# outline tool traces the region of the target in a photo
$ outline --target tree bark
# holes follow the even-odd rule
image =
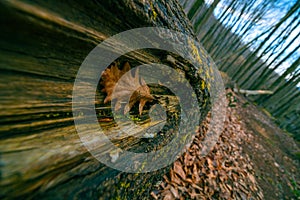
[[[74,1],[21,1],[9,0],[0,2],[0,23],[2,28],[0,32],[1,43],[0,54],[0,92],[0,138],[0,199],[7,199],[20,198],[67,199],[148,199],[152,188],[168,170],[167,168],[144,174],[131,174],[112,169],[97,161],[87,150],[81,142],[75,129],[72,110],[72,93],[74,81],[80,65],[91,50],[102,41],[115,34],[129,29],[150,26],[160,26],[189,34],[194,36],[190,23],[176,0],[143,1],[139,0]],[[139,63],[161,62],[166,58],[162,55],[145,51],[141,51],[126,56],[121,59]],[[100,91],[95,98],[99,100],[99,117],[105,121],[106,117],[105,105],[101,104],[105,96]],[[147,147],[143,140],[125,142],[121,140],[115,142],[126,148],[138,144],[143,148]],[[207,88],[198,89],[203,102],[209,102]],[[194,69],[183,62],[185,67],[182,71],[189,75]],[[191,77],[195,84],[200,84],[201,77]],[[203,118],[207,112],[208,104],[203,103]],[[106,126],[109,130],[113,125],[106,122]],[[162,140],[169,139],[163,136]],[[178,64],[181,60],[176,58]]]

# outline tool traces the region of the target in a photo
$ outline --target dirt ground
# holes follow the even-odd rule
[[[243,141],[242,146],[245,153],[249,155],[254,167],[256,179],[263,192],[265,199],[300,199],[300,171],[299,158],[297,158],[295,154],[300,151],[299,146],[290,135],[279,128],[270,117],[262,110],[247,101],[244,97],[236,96],[237,101],[235,109],[243,127],[248,136],[249,141]]]

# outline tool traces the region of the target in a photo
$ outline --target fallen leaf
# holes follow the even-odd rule
[[[181,178],[185,180],[186,179],[186,175],[182,168],[182,166],[180,162],[176,161],[174,164],[174,172],[180,176]]]
[[[127,61],[124,65],[122,70],[119,69],[116,62],[113,64],[102,73],[102,79],[101,84],[105,87],[101,90],[107,94],[106,98],[104,99],[104,103],[106,103],[115,99],[116,99],[115,110],[119,110],[121,107],[121,102],[126,102],[129,96],[131,98],[123,110],[125,114],[130,111],[130,110],[136,102],[139,102],[139,113],[141,116],[143,108],[148,101],[151,102],[155,98],[150,94],[150,90],[146,83],[143,79],[139,77],[139,72],[138,67],[135,71],[134,77],[129,71],[131,67]],[[118,85],[118,87],[115,86]]]

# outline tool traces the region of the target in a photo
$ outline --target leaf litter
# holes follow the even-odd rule
[[[243,154],[241,144],[247,137],[235,112],[234,108],[228,106],[227,111],[227,115],[223,131],[220,136],[217,143],[209,154],[204,157],[200,156],[202,147],[201,141],[204,139],[207,125],[209,122],[209,118],[201,125],[195,138],[189,148],[179,159],[175,161],[171,169],[168,174],[164,176],[164,180],[151,192],[151,196],[155,199],[171,200],[178,199],[254,199],[264,199],[263,193],[256,180],[253,165],[248,155]]]

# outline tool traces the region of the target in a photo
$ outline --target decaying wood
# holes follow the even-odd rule
[[[247,95],[268,95],[266,94],[270,95],[274,93],[273,91],[267,90],[249,90],[234,88],[234,90],[233,88],[234,92]]]
[[[224,86],[227,88],[231,88],[234,92],[242,94],[245,94],[246,96],[251,95],[270,95],[274,93],[273,91],[267,90],[247,90],[239,88],[239,86],[233,81],[231,79],[225,72],[220,71],[220,73],[224,83]]]
[[[178,3],[174,0],[145,1],[139,0],[74,1],[28,1],[6,0],[0,2],[0,23],[1,27],[0,36],[0,124],[0,189],[0,199],[23,198],[66,199],[106,199],[110,198],[135,199],[148,198],[152,187],[161,178],[168,168],[145,174],[128,174],[109,168],[93,158],[81,142],[74,125],[72,109],[72,91],[75,78],[80,65],[91,50],[102,41],[114,34],[133,28],[149,26],[162,26],[193,35],[191,26]],[[111,135],[117,134],[112,128],[111,114],[103,103],[106,94],[98,92],[95,99],[96,108],[101,126],[106,127]],[[136,51],[121,58],[122,60],[137,64],[141,63],[160,62],[166,58],[157,54],[145,51]],[[140,151],[145,151],[148,147],[142,139],[136,140],[126,140],[119,138],[115,142],[126,149],[136,145],[140,147]],[[188,67],[176,60],[177,65],[171,66],[192,76],[192,72],[188,71]],[[163,101],[167,96],[157,91]],[[169,138],[162,137],[163,142]],[[195,83],[200,80],[195,79]]]

